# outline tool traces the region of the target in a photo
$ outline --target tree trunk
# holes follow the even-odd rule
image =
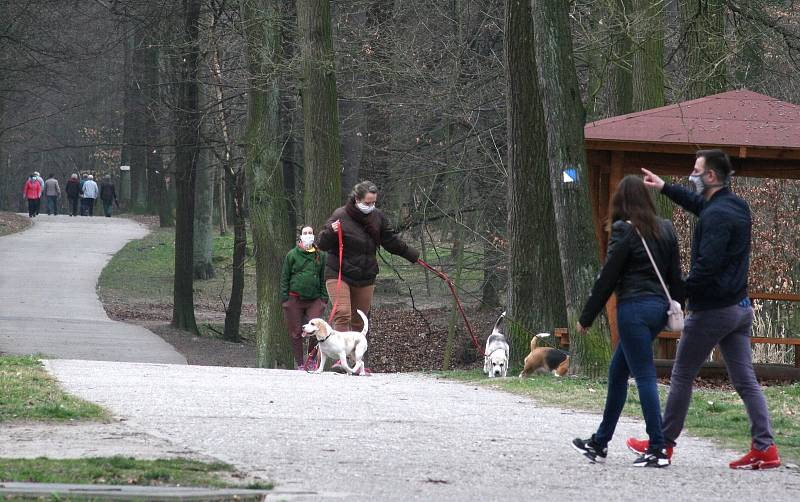
[[[342,160],[342,191],[343,198],[347,196],[354,185],[358,183],[360,175],[359,171],[364,147],[364,134],[366,120],[365,113],[365,90],[368,89],[366,74],[360,67],[354,67],[346,62],[341,67],[348,70],[343,73],[341,69],[337,73],[339,100],[339,114],[341,126]],[[365,33],[367,16],[366,12],[355,12],[346,16],[350,28]],[[346,53],[339,56],[345,60],[352,57]],[[338,33],[333,33],[337,41],[340,37]]]
[[[508,256],[507,319],[510,338],[512,365],[520,365],[527,352],[532,334],[566,326],[563,281],[561,273],[547,153],[547,135],[537,76],[531,3],[527,0],[506,0],[506,46],[508,165]]]
[[[4,168],[7,176],[11,175],[11,160],[10,153],[4,155],[3,126],[4,120],[5,102],[3,93],[0,93],[0,169]],[[9,188],[10,188],[7,183],[0,183],[0,210],[5,210],[13,207],[6,194]],[[4,13],[5,9],[5,5],[0,5],[0,14]],[[3,78],[0,76],[0,85],[3,85]]]
[[[495,233],[494,229],[501,228],[501,225],[493,225],[487,233],[483,242],[483,282],[481,288],[481,309],[493,309],[500,306],[500,293],[504,277],[501,266],[505,256],[499,247],[500,243],[500,237]]]
[[[304,0],[297,3],[298,24],[301,37],[301,55],[303,63],[304,158],[305,164],[305,224],[318,228],[341,203],[341,149],[339,133],[338,107],[331,30],[331,21],[329,0]]]
[[[215,175],[216,168],[212,168],[209,161],[210,152],[205,148],[199,154],[198,159],[195,204],[194,227],[194,278],[203,280],[215,277],[212,260],[213,256],[213,216]]]
[[[214,82],[214,86],[217,105],[216,106],[222,135],[224,144],[224,154],[221,167],[216,173],[216,196],[215,200],[218,208],[219,226],[220,235],[226,235],[228,226],[227,203],[227,194],[226,179],[228,179],[228,171],[231,167],[233,146],[229,131],[228,120],[226,114],[224,88],[222,80],[219,48],[215,45],[210,52],[211,57],[210,66],[211,75]]]
[[[259,367],[277,367],[292,368],[294,363],[284,326],[280,297],[280,263],[286,251],[293,245],[288,223],[281,157],[282,139],[279,116],[280,96],[275,68],[280,64],[281,21],[280,4],[277,0],[242,0],[242,17],[245,35],[250,84],[248,95],[248,118],[246,144],[246,169],[250,194],[250,216],[255,254],[257,281],[257,325],[256,330],[257,360]]]
[[[343,119],[343,132],[342,143],[343,161],[341,186],[343,199],[351,191],[353,186],[359,182],[361,161],[364,147],[363,126],[365,122],[364,113],[365,107],[362,101],[357,98],[352,100],[343,101],[340,106],[341,115]]]
[[[227,200],[227,191],[225,183],[226,175],[225,169],[224,167],[216,171],[215,178],[215,194],[214,201],[216,206],[219,226],[219,234],[223,236],[227,235],[228,229]]]
[[[725,24],[725,0],[679,0],[679,5],[683,31],[685,35],[687,78],[684,98],[693,99],[721,92],[727,88],[727,49],[724,36]]]
[[[632,0],[615,0],[614,4],[615,12],[618,22],[612,24],[611,38],[613,42],[613,54],[614,58],[611,75],[612,79],[611,93],[612,97],[609,111],[611,116],[623,115],[633,111],[632,41],[627,30],[628,17],[630,13]]]
[[[130,211],[137,213],[144,213],[146,209],[147,193],[147,161],[146,138],[147,134],[145,121],[148,114],[146,81],[147,77],[148,56],[142,28],[133,25],[128,40],[128,50],[131,59],[130,70],[126,82],[126,100],[124,130],[125,146],[128,152],[125,164],[130,165],[131,188]]]
[[[391,131],[391,115],[390,106],[379,97],[390,95],[392,90],[383,71],[392,66],[391,45],[386,27],[392,16],[394,6],[392,0],[371,0],[366,9],[366,21],[367,31],[370,35],[370,51],[362,56],[368,63],[365,88],[371,90],[364,108],[364,142],[360,161],[359,178],[372,180],[380,187],[385,185],[389,175],[389,151]]]
[[[144,46],[143,30],[132,21],[127,21],[126,26],[129,33],[125,41],[125,61],[124,70],[125,74],[123,140],[121,156],[121,164],[130,166],[130,177],[131,189],[129,201],[124,201],[130,210],[141,213],[142,209],[139,204],[142,200],[146,199],[146,180],[147,154],[145,149],[146,139],[145,120],[147,113],[145,90],[142,79],[146,78],[147,55]]]
[[[634,0],[635,8],[638,21],[635,27],[635,40],[637,48],[633,55],[633,111],[639,111],[664,106],[664,29],[666,18],[664,0]]]
[[[744,87],[759,92],[768,92],[764,87],[764,56],[766,47],[765,38],[760,29],[751,22],[747,22],[737,27],[736,33],[738,49],[738,55],[736,67],[736,88]]]
[[[174,300],[172,325],[178,328],[197,333],[193,300],[193,242],[194,200],[200,137],[199,86],[198,78],[199,60],[199,19],[201,0],[184,0],[183,42],[179,48],[177,61],[180,66],[180,80],[176,87],[177,92],[176,101],[175,164],[176,214]]]
[[[159,92],[160,51],[154,39],[151,35],[147,40],[146,59],[142,84],[146,97],[146,111],[144,119],[146,144],[147,180],[147,212],[151,214],[168,215],[166,220],[160,218],[160,223],[162,227],[175,225],[171,220],[171,208],[162,208],[162,202],[166,199],[161,196],[164,184],[163,161],[161,149],[161,131],[160,126],[155,116],[156,110],[160,109],[162,105]]]
[[[605,372],[609,356],[609,343],[607,334],[596,323],[587,335],[577,335],[576,326],[583,303],[593,284],[598,268],[598,246],[595,238],[589,201],[586,157],[583,138],[584,115],[573,58],[572,40],[569,23],[569,6],[561,0],[534,0],[532,6],[534,17],[535,52],[543,111],[548,118],[547,137],[549,170],[564,290],[567,324],[570,334],[572,372],[590,375],[599,375]]]
[[[448,322],[448,329],[446,343],[443,357],[442,370],[449,370],[451,366],[455,343],[455,336],[460,317],[458,307],[454,298],[451,307],[451,313]],[[451,272],[453,275],[453,283],[456,289],[460,288],[462,274],[464,266],[464,230],[462,225],[456,225],[454,238],[452,256],[456,258],[455,267],[455,271]]]
[[[163,228],[175,227],[175,222],[172,200],[170,193],[174,188],[174,175],[169,177],[162,170],[157,178],[159,226]]]
[[[197,158],[194,211],[193,246],[193,270],[195,279],[206,280],[214,277],[214,270],[212,261],[213,255],[213,220],[215,175],[216,167],[212,167],[212,159],[213,153],[205,138],[209,137],[212,132],[204,113],[203,119],[200,125],[202,142],[198,149]],[[205,110],[209,107],[209,102],[204,93],[199,99],[199,108]],[[205,81],[211,76],[203,72],[200,78]]]
[[[640,111],[660,107],[665,104],[664,91],[664,28],[666,20],[664,0],[634,0],[637,20],[634,31],[635,35],[636,49],[633,56],[633,111]],[[654,200],[659,216],[668,219],[672,218],[674,204],[667,198],[654,195]],[[669,182],[668,177],[665,181]]]
[[[280,117],[283,134],[283,146],[281,159],[283,167],[284,184],[287,198],[287,207],[289,227],[294,236],[299,234],[299,227],[304,226],[305,215],[303,202],[304,190],[304,179],[302,169],[302,120],[301,97],[296,88],[294,81],[291,85],[281,84],[281,112]],[[292,61],[299,50],[297,29],[282,29],[281,34],[281,42],[282,60],[287,61]],[[297,11],[289,5],[297,2],[289,2],[284,14],[283,26],[297,26]]]
[[[284,145],[282,155],[282,164],[285,190],[287,199],[287,211],[288,225],[292,232],[299,234],[299,227],[304,225],[303,221],[298,221],[298,218],[303,218],[302,184],[298,183],[296,155],[298,149],[294,131],[286,129],[287,133],[284,140]],[[282,121],[290,122],[292,117],[286,117],[290,113],[286,113],[281,116]]]
[[[244,170],[240,168],[234,176],[232,170],[229,174],[229,181],[234,187],[233,203],[234,207],[234,241],[231,295],[226,310],[223,338],[234,343],[240,341],[240,323],[243,300],[243,295],[245,282],[244,269],[246,258],[247,235],[243,204],[245,195],[244,185],[245,175]]]

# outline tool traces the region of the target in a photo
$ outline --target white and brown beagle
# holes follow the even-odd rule
[[[360,310],[356,310],[365,324],[361,332],[335,330],[324,320],[320,318],[311,319],[308,323],[303,326],[303,337],[315,336],[318,342],[318,349],[320,353],[320,364],[314,373],[321,373],[328,358],[338,359],[343,368],[350,374],[365,374],[363,357],[368,347],[366,336],[369,324],[365,314]],[[355,363],[352,369],[347,360],[347,355],[353,355]]]
[[[504,318],[506,313],[503,311],[496,321],[492,331],[486,342],[484,357],[484,372],[489,378],[498,377],[506,377],[508,369],[509,353],[510,349],[505,336],[499,329],[500,323]]]
[[[526,377],[535,372],[551,372],[556,376],[563,376],[567,373],[569,366],[569,357],[568,353],[562,350],[550,347],[537,347],[538,339],[550,336],[550,333],[540,333],[532,337],[530,344],[530,353],[524,358],[524,367],[522,371],[519,375],[520,378]]]

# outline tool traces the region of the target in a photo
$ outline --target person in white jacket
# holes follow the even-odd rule
[[[81,216],[93,216],[93,211],[96,200],[99,194],[99,188],[92,175],[88,175],[88,179],[83,185],[83,194]]]
[[[38,171],[33,172],[35,180],[39,183],[39,184],[41,188],[42,196],[43,199],[45,195],[45,182]],[[38,216],[41,205],[41,199],[40,201],[36,208],[36,216],[37,214]]]

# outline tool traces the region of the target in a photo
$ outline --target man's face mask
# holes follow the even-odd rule
[[[698,175],[689,175],[689,181],[693,183],[695,187],[695,191],[697,194],[701,194],[706,190],[706,185],[703,179],[706,173],[704,172]]]

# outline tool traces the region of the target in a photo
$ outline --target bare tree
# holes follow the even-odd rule
[[[250,194],[250,216],[256,262],[257,284],[257,321],[256,336],[258,365],[262,367],[292,367],[293,363],[288,337],[284,333],[282,311],[280,301],[280,268],[276,265],[291,246],[292,238],[288,223],[281,157],[281,135],[279,118],[280,98],[277,69],[281,62],[281,13],[279,0],[242,0],[242,19],[246,42],[248,67],[250,75],[248,117],[246,140],[247,157],[246,165]]]
[[[507,83],[508,187],[508,266],[507,311],[514,363],[519,364],[527,352],[531,334],[565,326],[564,297],[549,168],[547,160],[547,128],[540,95],[534,45],[533,19],[529,0],[506,0],[506,30],[505,43]]]
[[[595,325],[588,335],[577,335],[576,326],[582,305],[593,283],[598,267],[598,246],[594,235],[588,190],[587,167],[583,133],[583,107],[573,60],[572,37],[570,31],[568,5],[558,0],[533,0],[536,59],[543,110],[548,119],[547,137],[549,169],[565,297],[565,303],[572,353],[571,368],[574,372],[592,375],[603,374],[608,361],[609,347],[607,333]]]
[[[174,301],[172,325],[178,328],[197,333],[194,309],[193,286],[194,279],[193,262],[194,249],[193,242],[194,206],[195,190],[200,141],[199,85],[198,81],[199,61],[199,41],[201,0],[187,0],[183,2],[182,38],[174,61],[179,65],[180,80],[175,86],[176,91],[175,128],[175,187],[177,192],[175,246]]]
[[[301,55],[303,67],[303,79],[302,94],[304,122],[305,196],[305,223],[316,227],[324,223],[333,211],[341,202],[341,169],[342,163],[336,85],[331,28],[331,18],[329,0],[305,0],[296,3],[299,29],[301,40]]]

